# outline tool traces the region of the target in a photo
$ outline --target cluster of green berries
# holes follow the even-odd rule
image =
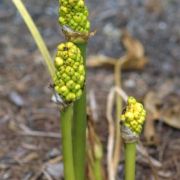
[[[56,69],[54,79],[55,90],[65,102],[72,102],[76,100],[82,95],[82,91],[84,86],[85,78],[85,69],[83,63],[83,58],[81,55],[80,49],[74,44],[71,42],[67,42],[59,45],[58,48],[54,63]]]
[[[146,115],[146,111],[144,109],[143,105],[141,103],[137,102],[135,98],[133,97],[129,97],[127,102],[127,106],[125,111],[121,116],[121,118],[120,118],[124,125],[125,126],[129,128],[130,130],[136,134],[140,134],[142,130],[142,127],[144,123]]]
[[[68,27],[74,31],[77,32],[89,32],[90,28],[90,23],[88,19],[88,12],[87,8],[84,3],[84,0],[59,0],[60,2],[59,15],[60,13],[59,22],[60,24]]]

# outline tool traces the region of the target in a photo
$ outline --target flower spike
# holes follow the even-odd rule
[[[144,124],[145,119],[146,115],[146,111],[144,109],[143,105],[141,103],[137,102],[135,98],[133,97],[129,97],[127,102],[127,106],[125,111],[121,116],[121,118],[120,118],[124,126],[130,129],[132,133],[136,134],[134,135],[139,135],[141,133],[143,124]]]
[[[83,33],[85,33],[89,32],[90,28],[90,23],[88,19],[88,11],[86,6],[85,5],[84,0],[59,0],[60,4],[59,13],[59,21],[60,25],[69,27],[72,31]]]
[[[54,78],[55,89],[56,91],[63,100],[65,103],[69,103],[73,102],[79,98],[82,94],[83,89],[85,80],[85,71],[83,63],[83,59],[81,55],[81,53],[79,49],[76,45],[71,42],[65,42],[67,43],[63,43],[58,46],[58,50],[54,62],[56,70]]]

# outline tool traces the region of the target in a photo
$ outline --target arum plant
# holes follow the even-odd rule
[[[88,11],[84,3],[84,0],[60,0],[59,17],[59,22],[62,27],[64,33],[67,40],[72,42],[64,43],[58,46],[58,49],[55,60],[53,65],[50,54],[36,26],[24,5],[21,0],[12,0],[12,1],[19,11],[31,33],[37,45],[45,60],[49,74],[51,75],[54,85],[56,91],[63,103],[63,107],[61,114],[61,124],[63,147],[63,152],[65,168],[65,179],[70,180],[74,180],[76,175],[76,179],[81,180],[86,179],[84,178],[85,168],[85,157],[86,135],[86,102],[85,79],[86,70],[85,66],[86,52],[86,43],[89,37],[90,24],[88,20]],[[73,117],[73,123],[71,122]]]
[[[55,90],[58,94],[62,100],[63,106],[64,107],[61,111],[61,123],[62,143],[62,147],[64,166],[64,173],[65,179],[70,180],[74,180],[75,178],[74,170],[74,166],[72,138],[72,123],[73,111],[73,107],[72,103],[81,97],[84,86],[85,76],[85,71],[83,63],[83,59],[81,55],[81,53],[79,49],[76,45],[71,42],[67,42],[59,45],[58,48],[54,63],[56,70],[55,69],[54,82],[54,86]]]
[[[136,101],[136,99],[132,97],[129,97],[128,99],[126,108],[124,112],[121,116],[122,127],[121,125],[122,130],[121,130],[123,141],[124,139],[125,147],[125,180],[134,180],[135,178],[135,172],[136,152],[136,145],[138,140],[145,120],[146,112],[144,109],[142,104]]]
[[[72,42],[76,44],[79,49],[80,49],[83,60],[84,66],[86,63],[86,47],[87,41],[89,37],[90,23],[88,20],[88,11],[86,6],[85,5],[84,0],[59,0],[60,4],[59,13],[59,22],[61,26],[67,40]],[[86,116],[86,87],[84,86],[81,97],[74,102],[73,107],[73,125],[72,129],[73,137],[73,156],[75,172],[75,176],[77,180],[84,180],[85,178],[85,171],[86,139],[86,127],[87,123]],[[86,73],[86,67],[85,69],[85,75]]]

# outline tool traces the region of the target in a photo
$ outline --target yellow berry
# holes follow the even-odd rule
[[[124,114],[123,115],[122,114],[120,118],[122,121],[126,121],[124,120],[126,119]]]
[[[145,120],[146,112],[144,109],[142,104],[136,101],[136,99],[132,97],[129,97],[128,100],[126,110],[121,116],[121,120],[125,126],[126,126],[131,129],[133,133],[139,134],[141,132],[142,128],[142,126]]]
[[[125,116],[128,120],[133,120],[134,116],[132,112],[127,112],[126,111]]]
[[[55,60],[55,66],[59,67],[60,66],[64,64],[62,63],[64,63],[62,58],[58,57],[56,57]]]
[[[130,96],[128,99],[128,104],[135,104],[136,102],[135,98]]]

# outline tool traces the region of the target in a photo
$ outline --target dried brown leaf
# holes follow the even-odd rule
[[[161,14],[163,11],[163,6],[161,0],[148,0],[145,6],[148,11],[156,14]]]
[[[122,35],[121,40],[123,44],[126,49],[128,54],[133,56],[137,58],[142,58],[144,55],[144,48],[141,42],[135,38],[131,36],[129,32],[125,30],[124,30]]]
[[[145,108],[146,108],[148,112],[147,121],[145,125],[145,129],[144,134],[148,142],[153,139],[156,139],[156,136],[153,121],[156,120],[160,120],[167,124],[168,125],[174,128],[180,129],[180,118],[179,120],[180,114],[180,108],[179,101],[180,97],[179,96],[174,90],[175,86],[174,88],[171,81],[170,83],[169,81],[160,86],[159,89],[160,90],[156,92],[152,91],[147,94],[144,100]]]
[[[117,59],[112,58],[102,55],[98,55],[96,56],[91,56],[88,58],[87,65],[89,67],[98,67],[105,66],[109,67],[114,66],[117,60]]]
[[[117,62],[120,61],[122,62],[122,69],[125,70],[131,70],[133,69],[138,70],[142,70],[147,63],[148,61],[144,54],[144,48],[141,42],[133,37],[126,31],[124,31],[122,35],[122,36],[121,40],[126,50],[126,51],[125,55],[119,58],[115,58],[109,57],[103,55],[91,56],[88,58],[87,65],[89,67],[98,67],[105,66],[110,67],[116,65]]]
[[[126,53],[125,58],[126,56],[126,61],[123,65],[123,69],[140,69],[140,70],[144,68],[145,64],[147,64],[148,61],[146,57],[145,58],[145,53],[144,48],[141,42],[135,38],[130,35],[128,31],[124,30],[122,35],[121,40],[127,52]]]
[[[176,96],[178,95],[171,94],[165,98],[167,100],[165,105],[160,111],[160,115],[163,121],[170,126],[174,127],[175,128],[180,129],[180,105],[179,103],[180,97]]]

